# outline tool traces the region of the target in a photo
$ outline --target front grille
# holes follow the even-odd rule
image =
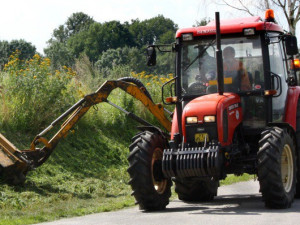
[[[207,133],[209,137],[209,142],[212,142],[217,143],[218,141],[217,124],[215,123],[204,123],[206,124],[187,125],[186,126],[186,140],[189,146],[192,147],[198,147],[203,145],[203,144],[195,142],[195,134],[200,133]]]
[[[214,177],[218,179],[221,173],[222,161],[222,156],[220,153],[220,146],[210,146],[208,147],[194,147],[190,148],[170,149],[164,149],[163,153],[162,168],[163,173],[165,178],[174,177],[182,177],[180,178],[189,177]]]

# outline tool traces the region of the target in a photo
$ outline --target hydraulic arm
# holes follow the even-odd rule
[[[145,126],[152,126],[152,125],[139,117],[123,109],[108,101],[108,97],[114,89],[119,88],[140,101],[157,119],[164,128],[169,132],[171,128],[171,123],[165,114],[165,110],[161,104],[155,104],[152,100],[149,94],[143,85],[138,85],[134,84],[135,79],[132,79],[133,84],[129,78],[121,80],[106,81],[96,92],[87,95],[75,104],[50,124],[50,125],[34,138],[28,150],[19,150],[2,135],[0,133],[0,174],[10,182],[15,184],[24,182],[27,172],[43,164],[49,157],[60,140],[67,135],[69,131],[92,106],[102,102],[106,102],[118,108],[124,112],[129,116]],[[53,128],[64,120],[65,120],[55,135],[49,140],[44,136]],[[41,144],[41,148],[36,147]],[[124,80],[129,81],[129,82],[122,81]]]

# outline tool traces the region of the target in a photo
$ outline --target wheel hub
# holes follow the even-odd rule
[[[282,183],[286,192],[289,192],[291,189],[294,177],[293,176],[293,172],[294,168],[293,161],[292,152],[290,146],[287,144],[285,144],[282,152],[281,159],[281,173]]]
[[[156,191],[160,194],[164,193],[165,190],[167,185],[167,180],[163,178],[163,176],[161,166],[163,154],[162,150],[160,148],[156,148],[153,153],[151,166],[152,178],[153,185]]]

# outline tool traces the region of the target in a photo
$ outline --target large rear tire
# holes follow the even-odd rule
[[[171,187],[172,183],[171,179],[164,179],[162,171],[162,163],[163,151],[167,146],[167,140],[160,134],[146,131],[137,135],[133,138],[133,142],[130,147],[130,154],[128,158],[129,162],[129,166],[128,171],[131,178],[129,182],[133,191],[132,195],[134,196],[141,210],[151,211],[164,209],[169,203],[169,199],[171,195]]]
[[[177,192],[178,196],[179,199],[183,201],[194,202],[206,201],[210,201],[214,199],[215,196],[217,196],[217,192],[219,185],[219,181],[206,179],[207,180],[200,180],[189,178],[176,178],[174,179],[175,185],[175,192]]]
[[[296,193],[295,197],[298,198],[300,198],[300,100],[298,100],[297,108],[296,121],[296,131],[297,149],[296,153],[297,159],[297,169],[298,167],[297,174],[297,180],[296,189]]]
[[[295,143],[291,135],[287,131],[277,127],[275,127],[267,130],[262,133],[262,137],[259,143],[260,147],[258,153],[258,178],[260,185],[260,189],[267,208],[289,208],[293,202],[296,190],[296,166],[295,147]]]

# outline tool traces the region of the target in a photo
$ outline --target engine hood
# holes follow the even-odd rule
[[[235,103],[238,98],[238,102],[240,98],[238,95],[230,93],[225,93],[224,95],[220,95],[216,93],[217,94],[212,94],[199,97],[194,99],[188,103],[185,107],[183,111],[183,120],[182,120],[185,124],[185,118],[188,117],[193,116],[197,116],[198,118],[198,123],[203,123],[203,118],[204,116],[213,115],[217,115],[217,111],[219,107],[221,111],[224,107],[225,106]]]
[[[184,107],[182,115],[182,127],[183,135],[186,136],[186,120],[187,117],[197,117],[197,124],[189,124],[195,126],[206,126],[204,120],[204,116],[215,116],[216,120],[216,126],[218,130],[219,141],[225,144],[229,144],[231,139],[227,138],[232,136],[236,126],[241,123],[242,119],[242,114],[241,101],[239,95],[232,93],[224,93],[222,96],[217,93],[198,97],[192,100]],[[227,125],[229,126],[227,129]]]

